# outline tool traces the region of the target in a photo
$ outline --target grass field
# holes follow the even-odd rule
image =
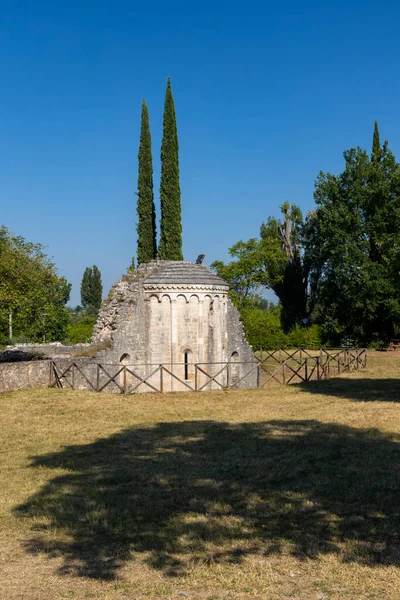
[[[10,600],[111,599],[216,598],[325,600],[400,599],[400,360],[396,353],[374,354],[365,370],[328,381],[247,391],[211,392],[126,397],[55,389],[0,394],[0,598]]]

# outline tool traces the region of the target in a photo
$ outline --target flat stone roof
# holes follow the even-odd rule
[[[143,282],[144,285],[165,285],[172,284],[189,285],[222,286],[229,287],[226,281],[219,277],[204,265],[183,261],[153,261],[150,264],[152,268],[150,274],[144,277]]]

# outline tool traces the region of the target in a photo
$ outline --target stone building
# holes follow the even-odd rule
[[[253,352],[245,338],[238,312],[228,297],[228,284],[204,265],[181,261],[154,261],[142,265],[133,273],[125,276],[114,284],[107,299],[103,302],[93,336],[93,342],[105,349],[97,356],[103,363],[131,365],[133,372],[141,377],[148,376],[160,363],[168,366],[169,374],[164,374],[163,389],[175,391],[193,387],[195,376],[197,389],[203,385],[205,389],[217,389],[227,385],[241,387],[254,387],[256,383]],[[128,385],[137,382],[136,376],[129,375]],[[143,386],[143,391],[152,391]],[[217,381],[213,380],[209,376],[215,376]],[[158,374],[153,377],[155,384]]]

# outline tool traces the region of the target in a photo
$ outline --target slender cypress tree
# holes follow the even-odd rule
[[[86,267],[82,278],[80,291],[81,295],[81,303],[84,308],[90,305],[91,301],[91,291],[92,267]]]
[[[379,161],[381,157],[380,135],[379,134],[378,123],[379,122],[375,121],[374,126],[373,142],[372,147],[372,153],[371,157],[373,161]]]
[[[92,267],[87,267],[84,272],[81,284],[81,305],[89,312],[95,314],[97,313],[100,307],[102,299],[102,284],[100,271],[96,265]]]
[[[103,289],[100,271],[96,265],[93,265],[92,272],[91,291],[92,301],[92,305],[95,310],[98,311],[100,307],[102,300],[102,293]]]
[[[165,98],[163,124],[163,135],[161,151],[161,181],[160,185],[161,217],[160,243],[158,253],[159,258],[165,260],[183,260],[182,245],[181,200],[179,177],[179,150],[175,110],[170,78],[168,78]]]
[[[137,231],[138,235],[137,248],[137,258],[138,264],[150,262],[151,260],[156,258],[157,251],[156,240],[156,219],[153,189],[153,171],[152,162],[151,139],[148,110],[145,100],[142,101],[141,126],[140,144],[138,156],[138,160],[139,166],[138,171],[137,214],[138,218]]]

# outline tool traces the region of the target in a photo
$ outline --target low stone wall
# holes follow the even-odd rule
[[[37,360],[33,361],[28,361],[5,363],[0,363],[0,392],[10,391],[19,389],[40,388],[48,387],[50,380],[50,361],[46,360]]]
[[[5,350],[0,352],[0,362],[11,362],[25,360],[27,361],[46,358],[58,358],[71,357],[89,348],[92,344],[78,344],[70,346],[66,346],[58,342],[51,343],[37,344],[32,343],[11,345],[7,346]]]

